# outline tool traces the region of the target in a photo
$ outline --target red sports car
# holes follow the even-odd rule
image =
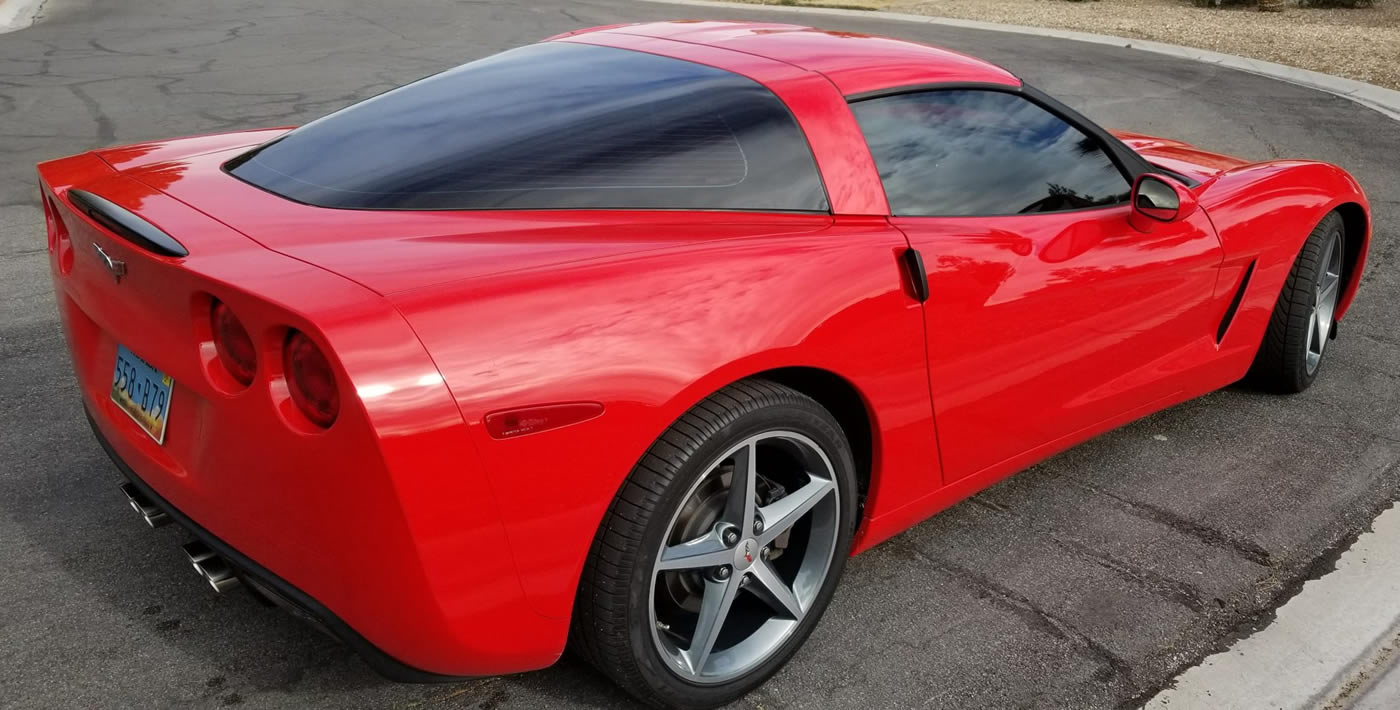
[[[911,42],[772,24],[677,22],[587,29],[476,61],[341,110],[305,126],[196,137],[99,150],[39,165],[54,287],[92,429],[129,481],[123,489],[149,524],[179,522],[196,540],[186,547],[196,568],[218,590],[240,582],[329,629],[391,679],[438,680],[547,667],[570,645],[636,697],[660,706],[709,707],[733,700],[779,670],[818,624],[847,559],[999,479],[1100,432],[1247,377],[1264,389],[1296,393],[1312,383],[1359,283],[1371,230],[1368,203],[1355,179],[1333,165],[1297,160],[1254,163],[1143,135],[1110,133],[992,63]]]

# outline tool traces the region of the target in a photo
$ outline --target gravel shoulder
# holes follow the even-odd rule
[[[736,0],[754,4],[804,5],[875,9],[914,14],[1082,31],[1177,44],[1269,61],[1362,81],[1393,89],[1400,88],[1400,2],[1382,0],[1373,8],[1289,8],[1279,13],[1258,12],[1256,8],[1204,8],[1193,6],[1189,0],[1106,0],[1090,2],[1069,2],[1065,0],[788,0]]]

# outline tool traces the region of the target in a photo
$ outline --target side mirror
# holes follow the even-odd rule
[[[1156,223],[1172,223],[1187,218],[1198,208],[1194,194],[1181,183],[1160,175],[1148,173],[1139,176],[1131,192],[1131,200],[1132,206],[1130,218],[1133,227],[1144,232],[1152,231]]]

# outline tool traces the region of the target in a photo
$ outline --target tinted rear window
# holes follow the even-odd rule
[[[230,163],[232,175],[294,201],[327,207],[373,209],[701,209],[825,211],[828,203],[805,137],[782,102],[761,85],[733,73],[680,60],[624,50],[565,43],[544,43],[513,50],[439,74],[333,113]]]

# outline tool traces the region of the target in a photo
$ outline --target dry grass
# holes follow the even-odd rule
[[[1355,9],[1289,8],[1279,13],[1258,12],[1254,7],[1201,8],[1185,0],[1104,0],[1086,3],[1053,0],[739,0],[745,2],[768,4],[863,7],[909,13],[1012,24],[1060,28],[1166,42],[1266,60],[1354,79],[1400,90],[1400,0],[1377,0],[1376,7]]]

